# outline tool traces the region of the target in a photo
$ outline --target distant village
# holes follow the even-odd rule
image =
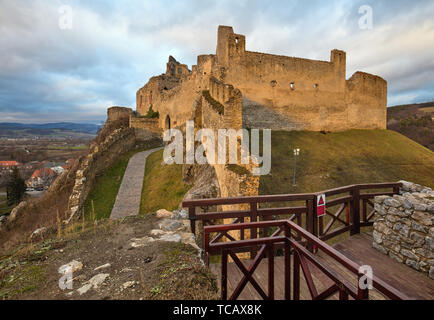
[[[49,187],[56,177],[64,172],[74,161],[74,159],[70,159],[64,162],[40,161],[32,161],[24,164],[16,161],[0,161],[0,177],[5,176],[9,176],[12,172],[15,167],[18,169],[23,177],[30,176],[26,181],[27,190],[28,192],[37,191],[43,191],[49,188]]]

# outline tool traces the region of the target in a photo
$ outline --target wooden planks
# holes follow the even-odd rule
[[[434,281],[423,274],[418,272],[403,264],[396,262],[389,257],[372,248],[372,236],[365,233],[361,233],[353,236],[336,244],[334,247],[348,258],[361,265],[371,265],[374,275],[414,299],[434,299]],[[284,300],[284,257],[275,257],[274,273],[275,300]],[[357,277],[329,256],[321,252],[316,255],[321,261],[329,266],[352,283],[357,286]],[[322,292],[334,283],[316,267],[312,263],[308,262],[312,275],[313,280],[318,292]],[[268,259],[264,258],[260,263],[253,276],[264,292],[268,292]],[[243,277],[242,273],[234,263],[228,263],[228,296],[229,298]],[[249,282],[240,295],[239,300],[258,300],[262,298],[260,296]],[[302,271],[300,274],[300,300],[312,300]],[[213,264],[209,266],[211,270],[217,277],[219,283],[220,280],[220,264]],[[383,295],[375,290],[370,290],[370,299],[376,300],[380,300],[384,299]],[[250,260],[242,260],[244,266],[248,268],[252,261]],[[337,293],[328,299],[338,299],[338,293]],[[293,266],[292,255],[291,257],[291,269]],[[220,283],[218,285],[220,289]]]
[[[353,236],[336,244],[334,247],[339,251],[350,259],[361,265],[370,265],[373,270],[373,274],[405,294],[410,298],[415,299],[431,300],[434,299],[434,281],[427,276],[401,263],[397,262],[388,256],[383,254],[372,247],[373,238],[370,234],[364,233]]]

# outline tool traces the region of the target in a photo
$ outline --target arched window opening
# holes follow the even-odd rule
[[[169,115],[166,116],[165,125],[166,129],[171,129],[171,120],[169,116]]]

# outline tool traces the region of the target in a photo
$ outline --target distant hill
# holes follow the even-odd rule
[[[403,179],[434,188],[434,153],[415,142],[396,132],[388,130],[350,130],[348,131],[323,134],[318,132],[300,131],[287,132],[277,131],[272,131],[272,157],[271,174],[260,177],[259,195],[272,194],[314,192],[347,185],[361,183],[392,182]],[[297,186],[293,186],[293,147],[301,148],[300,155],[297,160]]]
[[[425,103],[394,106],[387,109],[387,128],[390,130],[396,131],[408,137],[433,151],[434,151],[434,102],[429,102]]]
[[[48,136],[58,137],[69,136],[79,137],[86,136],[95,135],[101,126],[100,125],[81,123],[76,123],[62,122],[56,123],[34,124],[8,123],[4,122],[0,124],[0,137],[15,138],[21,138],[33,136],[47,137]]]

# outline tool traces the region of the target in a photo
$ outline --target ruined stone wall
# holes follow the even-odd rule
[[[114,163],[122,153],[126,152],[134,148],[136,140],[133,128],[120,128],[115,130],[100,144],[91,145],[89,154],[80,160],[80,166],[76,173],[75,183],[68,205],[68,210],[69,222],[75,217],[80,216],[87,198],[94,185],[96,176],[100,175],[106,169]]]
[[[139,90],[137,94],[138,96],[140,107],[137,111],[142,115],[146,114],[151,104],[154,111],[158,111],[160,115],[159,118],[159,125],[163,130],[168,129],[170,123],[171,128],[180,127],[185,124],[187,120],[193,119],[193,114],[196,106],[197,100],[201,92],[197,85],[197,78],[195,74],[191,74],[179,80],[175,81],[164,76],[166,80],[157,79],[153,79],[144,87]],[[174,86],[166,90],[165,84],[170,84]],[[149,96],[151,96],[151,100],[149,102]]]
[[[216,79],[211,77],[209,81],[209,91],[203,93],[201,104],[202,110],[202,119],[203,127],[214,130],[215,137],[218,138],[218,129],[232,129],[237,130],[242,129],[242,99],[241,92],[237,89]],[[251,165],[245,165],[239,164],[230,166],[221,164],[217,164],[213,165],[219,185],[221,197],[230,197],[256,195],[258,194],[259,181],[259,177],[252,176],[250,173],[252,169]],[[232,209],[241,209],[240,206],[225,206],[225,210]],[[238,157],[240,161],[240,141],[238,141],[237,147]],[[234,166],[242,170],[230,170]],[[218,153],[216,140],[216,157]],[[230,142],[227,139],[227,147]]]
[[[107,113],[107,123],[115,122],[122,123],[122,125],[128,126],[129,124],[130,114],[132,113],[132,109],[131,108],[119,107],[115,107],[117,106],[108,108]]]
[[[337,131],[351,129],[386,129],[387,82],[379,77],[357,71],[350,79],[346,81],[346,52],[332,49],[329,62],[246,51],[246,39],[244,35],[234,33],[232,27],[219,26],[216,54],[198,55],[196,66],[192,66],[192,73],[171,56],[167,65],[166,74],[151,78],[148,84],[137,92],[137,111],[142,114],[146,113],[150,106],[164,114],[160,119],[160,126],[166,129],[169,123],[174,127],[182,126],[191,115],[190,111],[197,106],[193,103],[203,90],[212,90],[209,86],[213,77],[240,90],[242,97],[242,126],[246,128],[265,128],[277,130],[290,130]],[[181,74],[171,73],[179,67]]]
[[[350,128],[361,129],[385,129],[387,120],[387,111],[385,107],[387,104],[387,84],[385,80],[377,76],[361,72],[356,72],[346,83],[346,101],[348,108],[348,124]]]
[[[96,177],[100,175],[118,159],[120,155],[131,150],[138,149],[149,149],[161,146],[162,142],[159,135],[149,133],[146,129],[129,127],[119,123],[118,120],[125,121],[125,115],[128,114],[128,124],[130,120],[131,109],[117,107],[108,109],[108,120],[96,139],[91,143],[88,154],[80,159],[78,168],[75,175],[75,183],[69,199],[67,212],[69,217],[68,221],[70,221],[75,217],[80,216],[87,198],[95,183]],[[113,123],[119,126],[113,128]]]
[[[155,111],[155,104],[159,105],[161,101],[160,95],[164,95],[164,93],[174,88],[179,85],[180,79],[176,77],[169,77],[164,74],[163,75],[152,77],[145,86],[138,90],[136,94],[136,110],[139,114],[144,115],[148,112],[150,106],[153,105],[153,110]]]
[[[137,117],[131,114],[130,121],[130,128],[133,128],[135,133],[136,143],[140,144],[143,142],[148,142],[152,140],[157,140],[161,139],[162,131],[159,125],[159,118],[153,118]]]
[[[385,81],[378,77],[372,77],[375,81],[368,80],[369,84],[360,83],[358,73],[350,80],[348,86],[345,79],[346,71],[346,53],[338,50],[332,50],[330,61],[320,61],[245,51],[245,36],[234,34],[231,27],[219,27],[218,35],[217,56],[218,66],[214,68],[213,73],[221,75],[219,79],[240,89],[244,98],[243,105],[243,115],[244,127],[255,128],[269,128],[279,130],[318,130],[337,131],[353,128],[380,129],[385,129],[386,95],[378,95],[371,92],[383,92],[386,85]]]
[[[428,275],[434,280],[434,192],[429,188],[403,181],[403,186],[401,190],[401,195],[387,196],[379,196],[375,198],[375,208],[373,237],[374,237],[373,247],[400,263],[404,263],[409,266]]]
[[[162,131],[159,125],[159,119],[157,118],[153,118],[137,117],[133,115],[131,115],[130,120],[130,128],[145,129],[156,134],[161,134]]]

